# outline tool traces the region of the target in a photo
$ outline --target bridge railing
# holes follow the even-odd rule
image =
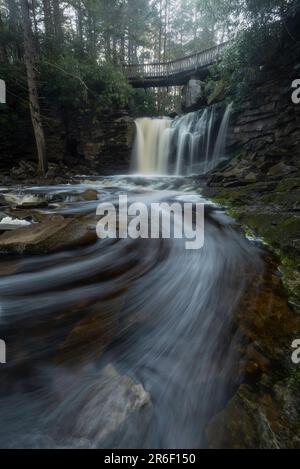
[[[229,43],[224,43],[204,51],[184,57],[184,58],[168,62],[158,63],[146,63],[126,65],[123,68],[125,74],[129,79],[140,78],[166,78],[181,73],[199,69],[200,68],[212,65],[219,61],[220,55],[228,44]]]

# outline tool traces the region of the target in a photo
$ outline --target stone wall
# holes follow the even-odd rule
[[[100,174],[119,172],[128,172],[129,164],[135,129],[134,121],[129,116],[126,111],[113,112],[104,114],[97,122],[88,110],[83,114],[79,115],[67,109],[57,109],[48,105],[42,109],[48,159],[50,163],[64,164],[70,167],[82,165]],[[37,158],[35,144],[29,113],[16,125],[11,125],[9,135],[2,135],[0,130],[0,174],[5,175],[11,174],[11,169],[19,165],[20,160],[36,164]]]
[[[234,113],[228,135],[227,154],[236,155],[226,169],[213,174],[210,179],[210,185],[224,185],[231,186],[265,180],[269,177],[295,173],[300,170],[300,106],[295,105],[292,101],[292,83],[296,78],[300,78],[300,42],[289,42],[281,51],[277,61],[267,68],[262,68],[253,81],[250,95],[242,107],[242,111]]]

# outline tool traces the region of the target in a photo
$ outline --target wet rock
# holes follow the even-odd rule
[[[110,345],[118,331],[117,327],[119,314],[123,304],[122,296],[108,302],[103,301],[93,305],[83,312],[82,317],[73,327],[61,346],[59,351],[56,356],[56,362],[60,364],[78,366],[79,363],[90,363],[94,360],[99,359],[106,348]]]
[[[68,408],[63,400],[61,408],[62,417],[59,416],[60,408],[56,409],[56,417],[55,427],[58,432],[72,438],[80,437],[90,441],[93,447],[100,447],[115,437],[119,442],[128,428],[131,417],[141,415],[145,420],[145,415],[151,408],[151,399],[149,393],[146,392],[142,385],[133,381],[133,379],[125,375],[122,376],[112,365],[108,365],[97,378],[94,375],[90,377],[81,377],[79,382],[74,382],[74,380],[70,383],[71,389],[67,389],[69,400]]]
[[[35,164],[29,161],[24,161],[22,160],[18,162],[18,165],[13,167],[10,172],[10,176],[14,179],[18,179],[23,177],[28,178],[32,176],[37,173],[37,168]]]
[[[268,176],[276,177],[277,176],[284,176],[297,171],[297,168],[293,167],[294,166],[287,165],[283,162],[281,162],[275,165],[276,166],[271,167],[268,173]]]
[[[244,179],[246,182],[253,183],[257,181],[257,175],[253,172],[251,172],[247,174]]]
[[[4,195],[2,194],[0,194],[0,207],[7,206],[7,203]]]
[[[18,229],[17,231],[10,233],[6,233],[0,236],[0,252],[5,253],[30,254],[37,254],[46,253],[62,249],[66,249],[88,242],[96,240],[96,233],[88,232],[87,227],[79,222],[75,219],[68,218],[68,219],[59,216],[55,216],[48,219],[39,224],[35,224],[28,227]]]
[[[96,190],[92,189],[87,189],[86,191],[81,194],[81,198],[86,201],[94,201],[98,199],[98,194]]]
[[[207,433],[210,444],[210,448],[219,449],[229,448],[234,449],[278,449],[280,446],[267,414],[267,409],[262,409],[254,395],[251,393],[251,389],[246,385],[242,385],[225,410],[215,417],[209,425],[207,429]],[[269,395],[267,399],[269,405],[272,406],[272,399]]]
[[[223,182],[222,186],[225,188],[233,188],[242,186],[246,184],[246,182],[238,179],[234,179],[227,182]]]
[[[8,193],[5,197],[6,203],[7,203],[14,207],[22,209],[27,209],[42,208],[47,207],[48,203],[46,199],[44,197],[37,195],[27,194],[19,195],[11,193]]]

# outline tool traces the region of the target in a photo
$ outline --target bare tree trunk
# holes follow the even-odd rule
[[[59,3],[59,0],[53,0],[53,20],[55,35],[56,42],[59,47],[61,48],[63,44],[63,39],[64,39],[63,35],[62,20],[62,14]]]
[[[52,40],[54,35],[53,18],[51,4],[50,0],[43,0],[43,6],[44,20],[45,32],[47,40]],[[23,3],[21,0],[21,4]]]
[[[126,62],[125,57],[126,53],[125,52],[125,37],[126,33],[125,28],[126,17],[125,19],[126,11],[126,5],[124,0],[122,0],[121,9],[121,34],[120,53],[120,60],[123,65]]]
[[[162,16],[163,12],[162,0],[160,0],[159,11],[159,32],[158,49],[159,47],[158,56],[158,62],[161,62],[162,46],[162,36],[163,20]]]
[[[30,14],[30,10],[28,0],[21,0],[21,8],[23,20],[24,38],[24,57],[27,75],[27,79],[29,95],[30,110],[32,122],[35,138],[39,164],[39,172],[45,175],[48,169],[47,162],[45,141],[43,128],[41,119],[39,102],[37,78],[35,68],[35,59],[36,55],[31,25]]]
[[[79,39],[80,49],[80,54],[83,55],[84,49],[84,44],[83,25],[83,9],[82,5],[81,0],[77,0],[76,6],[77,18],[77,35]]]
[[[0,43],[0,62],[4,62],[2,63],[8,62],[8,58],[6,48],[4,44],[2,43]],[[1,10],[0,12],[0,33],[3,33],[4,29],[3,20],[2,22],[1,14]]]

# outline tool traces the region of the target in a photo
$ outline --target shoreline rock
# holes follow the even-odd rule
[[[64,218],[60,216],[54,216],[48,218],[40,223],[25,227],[12,232],[8,232],[0,236],[0,253],[5,254],[45,254],[56,251],[75,247],[83,244],[92,242],[96,240],[96,234],[89,230],[87,226],[72,218]]]

